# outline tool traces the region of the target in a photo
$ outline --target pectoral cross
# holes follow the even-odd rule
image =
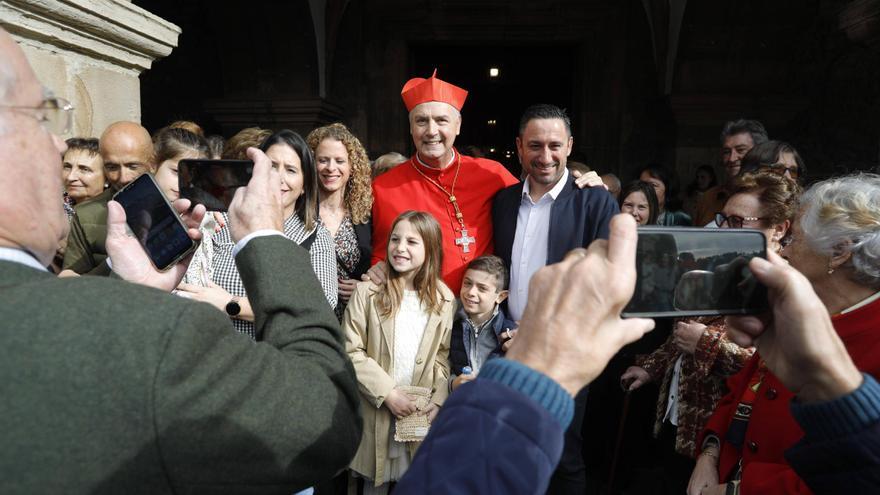
[[[475,244],[475,237],[469,237],[467,229],[461,229],[461,237],[455,239],[455,244],[463,247],[463,253],[470,253],[469,244]]]

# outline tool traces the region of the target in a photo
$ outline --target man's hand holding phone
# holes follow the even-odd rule
[[[109,201],[108,206],[108,232],[106,242],[106,247],[114,272],[122,278],[128,281],[170,292],[179,284],[187,270],[191,256],[189,256],[166,271],[160,271],[153,264],[141,244],[127,227],[125,210],[115,201]],[[179,199],[172,204],[175,211],[181,216],[190,238],[196,241],[201,240],[200,224],[205,214],[205,208],[198,205],[190,211],[191,201],[184,199]]]
[[[283,211],[281,206],[280,177],[265,154],[256,148],[248,148],[248,155],[254,162],[254,171],[249,183],[236,191],[229,213],[231,235],[235,243],[253,232],[264,230],[281,231],[283,223]],[[191,255],[164,271],[157,269],[138,240],[126,225],[126,213],[120,204],[111,200],[108,204],[108,232],[106,247],[115,273],[126,280],[167,291],[176,289],[187,270]],[[187,229],[187,235],[194,240],[201,240],[200,225],[206,213],[204,206],[196,205],[190,212],[191,200],[179,199],[172,204],[174,210],[180,217]]]

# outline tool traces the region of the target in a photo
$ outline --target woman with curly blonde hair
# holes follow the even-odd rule
[[[337,317],[341,319],[346,305],[361,277],[368,269],[371,256],[371,233],[370,216],[372,205],[371,170],[367,153],[358,139],[342,124],[336,123],[313,130],[307,137],[307,142],[315,157],[318,175],[319,209],[319,221],[329,231],[335,242],[337,262],[339,302],[336,308]]]

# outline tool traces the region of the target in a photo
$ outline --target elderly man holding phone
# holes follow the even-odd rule
[[[238,191],[230,212],[232,236],[238,243],[236,261],[253,302],[264,341],[258,344],[234,331],[227,317],[211,306],[168,295],[186,271],[185,262],[163,273],[155,270],[135,238],[126,232],[123,208],[109,201],[107,247],[116,274],[132,283],[98,277],[57,278],[44,269],[69,228],[60,200],[60,157],[66,147],[57,134],[69,129],[71,109],[46,93],[13,39],[0,28],[0,168],[0,292],[0,318],[4,322],[0,416],[0,493],[157,493],[209,491],[290,493],[328,478],[348,464],[362,435],[357,386],[335,317],[324,300],[306,252],[281,236],[280,179],[263,153],[251,150],[256,169],[248,187]],[[99,311],[69,303],[72,293],[103,301]],[[184,217],[194,237],[205,208],[198,207]],[[187,200],[174,203],[180,213],[190,207]]]

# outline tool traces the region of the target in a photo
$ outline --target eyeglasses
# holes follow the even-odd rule
[[[26,114],[36,119],[44,129],[53,134],[60,135],[68,133],[71,128],[74,107],[70,102],[62,98],[56,97],[47,97],[40,105],[35,107],[17,106],[0,106],[0,109],[6,109]]]
[[[744,222],[749,221],[757,221],[763,219],[760,217],[744,217],[733,215],[728,216],[723,213],[719,212],[715,214],[715,222],[718,227],[722,227],[727,222],[730,228],[742,228]]]
[[[759,171],[768,171],[780,175],[784,176],[787,172],[792,179],[797,179],[799,174],[798,167],[791,167],[783,163],[773,163],[775,164],[763,165],[759,166]]]

